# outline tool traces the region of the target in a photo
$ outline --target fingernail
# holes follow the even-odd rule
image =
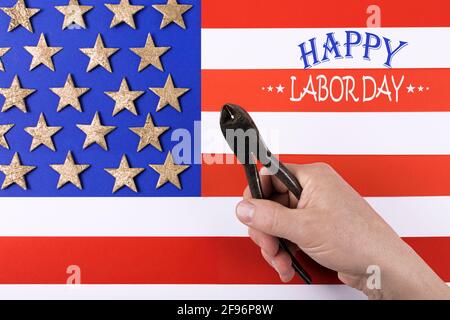
[[[238,204],[237,209],[237,215],[241,222],[246,223],[250,223],[253,217],[254,211],[254,205],[251,203],[247,201],[242,201]]]

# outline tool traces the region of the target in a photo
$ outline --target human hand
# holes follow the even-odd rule
[[[291,241],[294,247],[299,248],[320,264],[338,272],[339,279],[346,284],[363,291],[371,298],[450,298],[450,289],[394,231],[356,191],[339,176],[332,168],[325,164],[313,164],[309,165],[286,165],[296,176],[303,188],[303,192],[299,202],[275,176],[267,175],[267,169],[263,168],[261,178],[264,194],[269,200],[260,200],[252,199],[248,187],[244,193],[244,200],[237,205],[236,212],[238,219],[249,227],[249,236],[261,248],[261,252],[266,261],[278,272],[282,281],[287,282],[293,278],[294,272],[289,255],[279,248],[277,236]],[[366,285],[369,274],[367,272],[369,266],[377,266],[381,273],[381,288],[370,288]]]

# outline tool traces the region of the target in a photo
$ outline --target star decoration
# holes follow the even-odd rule
[[[114,13],[114,16],[111,22],[110,29],[117,25],[121,23],[125,23],[131,27],[131,28],[136,29],[136,28],[133,16],[138,12],[142,10],[146,6],[134,5],[130,5],[129,0],[121,0],[119,4],[104,4],[108,9]]]
[[[10,49],[11,48],[0,48],[0,58],[4,56]],[[5,71],[2,61],[0,59],[0,71]]]
[[[153,120],[150,114],[148,114],[144,127],[134,127],[129,129],[140,137],[140,141],[137,150],[138,152],[145,148],[146,146],[151,145],[157,149],[157,150],[162,151],[162,148],[160,143],[159,138],[163,133],[170,129],[170,127],[155,127]]]
[[[91,88],[81,88],[75,87],[71,74],[69,74],[66,80],[64,87],[60,88],[50,88],[51,91],[60,97],[59,104],[58,102],[57,112],[61,111],[61,110],[70,105],[75,109],[80,112],[82,112],[82,108],[79,99],[79,97],[86,93]]]
[[[41,34],[37,46],[33,47],[34,46],[25,46],[24,49],[30,53],[33,57],[30,67],[30,71],[32,70],[41,64],[43,64],[49,68],[50,70],[55,71],[52,59],[52,56],[62,50],[62,47],[48,47],[44,34]]]
[[[271,86],[267,87],[268,92],[273,92],[273,88],[274,87]]]
[[[152,65],[160,71],[164,71],[160,58],[163,54],[167,52],[171,47],[156,47],[154,43],[153,38],[149,32],[146,42],[145,47],[141,48],[130,48],[131,52],[132,51],[141,58],[141,60],[138,68],[138,72],[143,70],[150,65]]]
[[[160,97],[157,107],[156,111],[159,111],[168,105],[172,106],[176,110],[181,113],[181,107],[179,103],[178,98],[183,95],[191,89],[185,88],[175,88],[171,75],[169,74],[165,84],[164,88],[150,88],[150,90]]]
[[[114,193],[123,187],[126,186],[135,192],[138,192],[134,179],[137,176],[145,170],[144,168],[130,168],[126,155],[123,155],[120,163],[119,168],[113,169],[105,169],[108,173],[114,177],[115,179],[114,187],[112,192]]]
[[[28,127],[24,129],[25,131],[33,137],[32,143],[30,149],[31,152],[41,145],[46,145],[51,151],[56,151],[52,138],[53,134],[54,135],[62,129],[62,127],[48,127],[43,113],[41,113],[36,127]]]
[[[17,75],[13,79],[11,86],[8,88],[0,88],[0,94],[5,97],[5,101],[2,108],[1,112],[5,112],[15,106],[23,112],[26,113],[27,109],[25,101],[25,98],[37,90],[33,89],[26,89],[21,87],[20,81]]]
[[[9,165],[0,165],[0,172],[5,173],[5,178],[1,188],[2,190],[8,188],[11,184],[16,184],[22,188],[22,189],[27,190],[27,186],[25,178],[25,175],[32,171],[37,167],[33,166],[23,166],[20,160],[18,153],[15,153]]]
[[[99,113],[97,112],[94,117],[90,125],[77,125],[77,127],[85,133],[86,137],[85,141],[83,145],[83,149],[85,149],[91,145],[96,143],[105,150],[108,150],[108,146],[105,137],[107,135],[111,132],[117,128],[114,126],[103,126],[100,119]]]
[[[0,146],[5,147],[3,148],[9,149],[9,146],[6,140],[5,135],[13,126],[14,128],[14,124],[8,124],[4,125],[0,125]]]
[[[156,188],[159,188],[165,184],[165,183],[170,182],[178,188],[178,189],[182,189],[179,179],[178,175],[190,167],[187,165],[180,165],[174,164],[173,158],[170,152],[169,152],[163,165],[158,165],[154,164],[148,165],[157,172],[160,176],[158,180]]]
[[[414,91],[415,87],[414,87],[410,84],[407,88],[406,86],[407,92],[408,93],[414,93]]]
[[[137,115],[137,111],[135,106],[134,101],[142,95],[145,91],[130,91],[127,81],[124,77],[120,86],[119,91],[113,92],[106,92],[104,93],[114,100],[115,100],[115,106],[113,112],[113,116],[114,116],[123,110],[126,109],[135,115]]]
[[[81,191],[82,187],[81,181],[79,177],[80,174],[91,166],[86,164],[80,165],[75,163],[71,152],[69,151],[65,160],[64,164],[58,164],[50,165],[51,168],[61,175],[58,180],[57,189],[59,189],[69,182],[76,186]]]
[[[419,92],[423,92],[424,88],[423,86],[419,86],[418,89]]]
[[[165,5],[152,5],[152,7],[164,15],[160,26],[160,29],[162,29],[168,25],[173,22],[182,28],[186,29],[185,23],[182,15],[192,7],[192,5],[188,5],[178,4],[176,0],[168,0]]]
[[[31,23],[29,19],[41,10],[39,9],[31,8],[27,8],[25,4],[24,0],[18,0],[15,5],[16,6],[5,8],[0,8],[3,11],[8,15],[9,15],[11,19],[9,24],[8,31],[9,32],[20,26],[18,25],[22,26],[29,31],[33,33],[33,28]]]
[[[279,86],[276,87],[277,91],[277,93],[283,93],[285,88],[286,87],[283,87],[280,83]]]
[[[100,65],[104,68],[109,72],[112,73],[112,70],[109,61],[109,57],[116,53],[120,48],[105,48],[102,36],[98,33],[95,44],[93,48],[81,48],[80,51],[81,51],[90,58],[90,60],[87,68],[87,72],[91,71],[91,70]]]
[[[84,23],[83,15],[89,11],[94,7],[90,6],[79,5],[78,0],[69,0],[69,4],[65,6],[55,6],[56,9],[64,15],[64,20],[62,28],[63,30],[70,26],[70,25],[75,24],[84,29],[86,28],[85,21]]]

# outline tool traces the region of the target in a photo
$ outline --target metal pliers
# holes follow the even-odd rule
[[[258,160],[274,174],[288,189],[299,200],[303,189],[296,178],[268,149],[259,133],[259,131],[250,115],[242,108],[236,105],[230,104],[225,104],[222,109],[220,119],[220,124],[222,132],[228,144],[233,151],[239,161],[244,167],[250,190],[253,198],[258,199],[264,199],[260,178],[256,164]],[[305,283],[311,284],[312,280],[309,275],[300,264],[294,255],[289,249],[286,240],[279,238],[280,247],[288,253],[292,261],[292,266]]]

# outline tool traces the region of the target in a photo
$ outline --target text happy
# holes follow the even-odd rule
[[[336,35],[332,32],[326,34],[326,39],[322,45],[316,42],[316,37],[309,39],[309,41],[299,44],[300,52],[300,59],[303,63],[305,69],[333,59],[353,59],[353,49],[361,45],[364,49],[362,58],[366,60],[371,60],[371,54],[375,52],[377,54],[383,54],[384,67],[392,68],[392,59],[398,52],[408,44],[406,41],[399,41],[397,46],[392,40],[386,37],[381,37],[373,33],[367,32],[361,32],[353,30],[348,30],[343,33]]]

